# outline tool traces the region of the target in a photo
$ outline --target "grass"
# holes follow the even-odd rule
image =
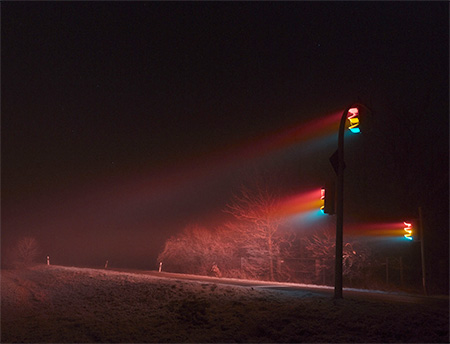
[[[300,296],[279,291],[209,283],[157,278],[151,276],[100,270],[53,266],[38,266],[27,270],[2,271],[2,342],[43,342],[47,343],[120,342],[160,343],[169,342],[323,342],[331,343],[344,342],[449,343],[449,321],[448,306],[433,303],[417,304],[345,299],[336,302],[329,298],[311,294]]]

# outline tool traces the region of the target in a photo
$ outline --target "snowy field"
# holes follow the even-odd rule
[[[334,302],[331,298],[310,293],[288,293],[276,290],[225,285],[214,283],[167,279],[148,275],[89,269],[44,265],[25,270],[2,270],[1,281],[1,342],[39,342],[43,343],[64,342],[76,343],[85,342],[141,342],[312,342],[331,343],[342,342],[449,343],[449,322],[448,305],[440,303],[415,304],[347,299]]]

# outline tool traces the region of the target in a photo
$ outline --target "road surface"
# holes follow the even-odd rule
[[[205,276],[154,271],[126,269],[110,269],[120,272],[149,275],[167,279],[192,281],[212,283],[226,285],[232,285],[253,288],[275,290],[288,294],[294,297],[323,296],[332,298],[334,294],[334,288],[329,286],[312,285],[295,283],[274,282],[249,280],[229,278],[221,278]],[[449,309],[449,300],[448,296],[434,297],[426,297],[421,295],[396,292],[390,292],[348,288],[344,288],[342,296],[346,299],[364,300],[368,301],[373,300],[388,302],[396,302],[420,304],[420,303],[429,304]]]

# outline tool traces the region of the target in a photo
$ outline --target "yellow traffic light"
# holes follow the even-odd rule
[[[350,108],[348,112],[348,116],[347,117],[350,123],[349,128],[349,130],[353,133],[360,133],[359,122],[359,117],[358,119],[359,113],[359,112],[358,108],[354,107],[356,108]]]
[[[334,193],[335,195],[334,188],[334,183],[331,183],[325,187],[321,188],[321,195],[320,199],[321,201],[321,205],[320,209],[324,214],[333,215],[335,214],[335,204]]]
[[[413,230],[412,223],[407,222],[403,222],[405,226],[404,229],[405,232],[404,237],[409,240],[413,240],[412,234]]]
[[[322,203],[321,204],[320,210],[323,212],[324,212],[325,204],[325,188],[321,188],[321,195],[320,199]]]

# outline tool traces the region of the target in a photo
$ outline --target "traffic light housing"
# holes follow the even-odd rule
[[[407,239],[412,241],[413,239],[413,234],[414,228],[412,222],[407,222],[405,221],[403,222],[404,226],[404,237]]]
[[[321,205],[320,209],[324,214],[324,210],[325,206],[324,207],[325,197],[326,190],[323,186],[321,189],[321,197],[320,195]]]
[[[322,204],[320,208],[323,213],[330,215],[334,215],[335,213],[335,192],[334,183],[330,183],[332,184],[326,186],[326,187],[321,188],[321,198]]]
[[[353,133],[360,133],[359,120],[359,111],[357,107],[353,107],[355,108],[350,108],[348,111],[347,119],[349,120],[349,130]]]

